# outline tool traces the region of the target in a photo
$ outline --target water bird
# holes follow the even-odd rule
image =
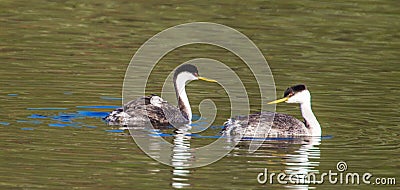
[[[311,95],[305,84],[300,84],[288,88],[284,93],[284,97],[280,99],[267,103],[270,104],[275,104],[283,102],[290,103],[296,103],[300,104],[301,113],[304,119],[303,122],[290,115],[272,112],[260,112],[244,116],[237,116],[225,122],[222,132],[227,135],[234,136],[243,135],[243,137],[263,137],[296,136],[321,136],[321,127],[312,110],[311,105]],[[260,126],[258,130],[257,129],[258,124]],[[270,120],[273,116],[273,121]]]
[[[185,88],[186,84],[190,81],[197,80],[201,80],[209,82],[217,82],[217,81],[200,76],[196,66],[189,64],[183,64],[175,70],[173,79],[174,87],[178,103],[178,108],[164,100],[159,96],[155,94],[144,96],[128,102],[124,106],[113,111],[103,119],[110,125],[118,125],[125,126],[138,124],[149,120],[155,128],[159,128],[165,126],[177,124],[182,125],[191,123],[192,113],[188,97]]]

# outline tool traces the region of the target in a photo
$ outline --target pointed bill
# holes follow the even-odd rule
[[[266,103],[269,104],[276,104],[287,101],[289,98],[290,97],[287,97],[273,101]]]
[[[218,82],[216,80],[210,79],[203,77],[198,77],[199,80],[203,80],[209,82]]]

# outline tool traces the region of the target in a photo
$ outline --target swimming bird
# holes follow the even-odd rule
[[[110,125],[123,125],[121,126],[133,125],[150,120],[154,127],[158,128],[172,124],[187,124],[191,123],[192,113],[188,97],[187,96],[185,88],[187,82],[195,80],[203,80],[209,82],[218,82],[214,80],[199,76],[197,67],[190,64],[183,64],[176,69],[174,73],[173,81],[178,103],[178,107],[175,106],[163,100],[160,96],[153,94],[148,96],[144,96],[126,103],[123,107],[116,109],[103,119]]]
[[[284,92],[284,97],[280,99],[267,103],[270,104],[275,104],[283,102],[290,103],[296,103],[300,104],[300,108],[304,121],[301,121],[292,116],[283,113],[265,112],[260,112],[248,115],[249,116],[237,116],[228,120],[224,123],[224,127],[222,131],[224,134],[234,136],[243,135],[243,137],[269,137],[292,136],[321,136],[321,127],[312,110],[311,105],[311,95],[305,84],[299,84],[301,85],[296,85],[289,88]],[[267,118],[273,118],[273,122]],[[258,125],[261,127],[256,131]]]

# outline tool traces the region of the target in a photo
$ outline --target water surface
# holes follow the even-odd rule
[[[0,163],[0,189],[61,189],[70,188],[93,189],[158,189],[173,188],[206,189],[263,189],[273,187],[279,189],[291,186],[274,184],[260,185],[256,176],[266,168],[272,172],[325,172],[336,169],[338,161],[346,161],[350,172],[369,172],[379,177],[399,177],[399,127],[400,120],[397,99],[400,94],[399,88],[400,12],[398,1],[383,1],[353,1],[333,2],[297,1],[259,1],[245,2],[227,1],[215,3],[193,1],[168,3],[162,1],[142,2],[120,1],[55,2],[51,1],[3,1],[1,6],[0,59],[0,133],[2,137]],[[135,51],[149,38],[162,30],[175,25],[194,21],[206,21],[220,23],[236,29],[249,37],[260,49],[268,61],[274,76],[279,97],[288,86],[301,83],[307,84],[313,96],[313,109],[322,126],[323,134],[333,137],[319,141],[266,141],[256,153],[248,153],[246,143],[241,144],[221,160],[210,165],[196,169],[182,170],[163,165],[146,156],[135,144],[127,131],[107,126],[100,118],[121,103],[121,90],[126,67]],[[208,45],[190,45],[171,52],[160,61],[149,82],[148,93],[160,92],[163,80],[174,67],[188,60],[201,57],[216,59],[227,64],[235,70],[244,82],[249,93],[252,112],[260,109],[258,88],[248,69],[241,60],[226,50]],[[198,115],[198,105],[204,98],[212,98],[218,107],[218,114],[213,127],[202,136],[216,135],[225,119],[230,117],[229,100],[220,86],[194,82],[187,88],[194,111]],[[300,117],[297,105],[278,105],[277,110]],[[191,137],[190,142],[193,147],[209,144],[215,139]],[[300,186],[299,188],[336,189],[340,186],[325,183],[321,185]],[[395,188],[395,186],[345,186],[352,189]],[[182,143],[187,142],[183,136]]]

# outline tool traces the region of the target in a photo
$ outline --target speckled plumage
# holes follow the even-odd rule
[[[180,111],[177,107],[172,105],[165,101],[157,95],[152,95],[146,96],[131,101],[124,105],[124,107],[116,109],[103,119],[110,125],[120,125],[122,126],[133,125],[147,121],[147,118],[155,128],[159,128],[172,124],[184,124],[189,122],[187,118],[183,117]]]
[[[244,116],[237,116],[228,120],[224,125],[223,134],[231,136],[238,136],[243,134],[243,137],[252,137],[263,138],[267,137],[290,136],[309,136],[310,134],[309,128],[301,121],[289,115],[284,114],[280,113],[266,112],[260,112]],[[260,123],[260,128],[255,135],[256,128]],[[271,127],[272,116],[273,118],[273,122]]]
[[[217,82],[214,80],[199,76],[197,67],[190,64],[183,64],[175,70],[173,81],[178,103],[178,107],[173,106],[165,101],[160,97],[156,95],[146,96],[137,99],[129,102],[122,108],[117,109],[104,118],[109,125],[127,125],[129,126],[146,124],[145,121],[150,121],[155,128],[159,128],[168,125],[172,125],[175,127],[180,127],[191,122],[192,114],[188,97],[185,90],[185,86],[188,81],[199,80],[203,80],[209,82]]]
[[[224,123],[224,128],[222,132],[227,136],[242,137],[254,137],[258,138],[275,137],[305,136],[321,136],[321,128],[319,123],[312,111],[311,104],[311,95],[305,84],[300,84],[288,88],[285,90],[283,98],[267,103],[270,104],[274,104],[283,102],[300,104],[300,109],[305,122],[303,122],[289,115],[271,112],[262,112],[256,113],[246,116],[238,116],[230,119]]]

